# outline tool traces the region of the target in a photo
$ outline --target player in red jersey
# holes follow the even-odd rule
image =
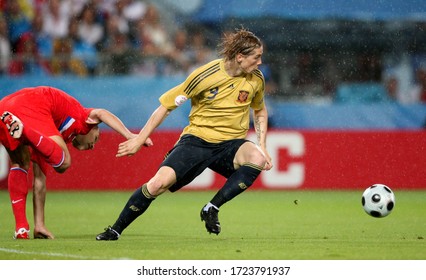
[[[0,128],[0,141],[8,152],[11,162],[11,166],[8,178],[8,188],[15,218],[15,239],[29,239],[29,226],[26,216],[26,199],[28,192],[28,171],[32,160],[33,164],[34,180],[33,189],[34,195],[33,199],[34,207],[34,238],[55,238],[44,225],[44,208],[46,193],[46,171],[51,165],[59,174],[64,172],[71,166],[71,157],[66,144],[70,143],[79,150],[86,150],[93,149],[100,136],[98,124],[103,122],[127,139],[137,136],[128,130],[118,117],[105,109],[91,108],[85,108],[74,98],[63,91],[55,88],[42,86],[31,88],[25,88],[3,98],[0,102],[1,123]],[[153,145],[150,139],[146,143],[147,147]]]

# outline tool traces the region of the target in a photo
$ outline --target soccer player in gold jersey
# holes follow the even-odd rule
[[[222,58],[210,62],[192,72],[183,83],[169,90],[160,97],[160,104],[136,137],[118,145],[117,157],[129,156],[138,152],[149,136],[171,112],[189,99],[191,100],[191,111],[189,117],[189,125],[185,127],[178,142],[167,154],[156,174],[132,194],[115,223],[96,236],[96,240],[117,240],[123,231],[127,227],[148,208],[154,199],[167,190],[174,192],[186,185],[208,168],[224,176],[227,180],[225,184],[201,210],[200,217],[209,233],[219,234],[221,229],[218,217],[219,208],[251,186],[262,170],[271,170],[272,162],[266,147],[266,135],[268,127],[268,114],[264,99],[265,82],[262,72],[257,68],[262,62],[263,47],[259,38],[247,29],[242,28],[223,37],[220,52]],[[253,112],[253,119],[258,145],[245,139],[249,129],[250,107]]]

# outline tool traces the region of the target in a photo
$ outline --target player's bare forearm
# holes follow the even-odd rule
[[[171,111],[161,105],[153,112],[153,113],[146,123],[142,130],[139,133],[137,137],[124,142],[119,144],[118,151],[116,157],[128,156],[132,155],[139,151],[142,145],[144,145],[151,134],[163,121],[167,117],[170,112]]]
[[[93,109],[89,117],[90,119],[96,123],[104,122],[102,123],[104,123],[114,130],[127,139],[130,139],[134,137],[133,133],[131,132],[117,116],[107,110],[103,109]]]
[[[34,238],[50,239],[54,239],[54,235],[46,228],[45,223],[45,213],[44,208],[45,210],[46,190],[46,176],[41,170],[37,163],[34,162],[33,165],[34,178],[33,183],[33,202],[34,224]]]
[[[44,224],[44,210],[46,194],[46,177],[41,170],[37,163],[34,162],[33,165],[34,178],[33,181],[33,200],[34,218],[35,224]]]
[[[272,168],[272,161],[266,147],[266,137],[268,126],[268,115],[266,107],[262,108],[264,109],[254,111],[253,117],[254,115],[254,126],[256,134],[258,144],[264,154],[267,161],[265,166],[264,167],[265,170],[268,170]]]
[[[268,125],[268,116],[267,111],[265,106],[264,109],[260,110],[254,111],[254,119],[253,121],[257,139],[257,141],[259,145],[262,149],[266,149],[266,136]]]

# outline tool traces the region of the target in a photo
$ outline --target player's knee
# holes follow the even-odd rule
[[[30,162],[27,162],[23,161],[25,162],[15,163],[11,163],[10,169],[11,167],[11,169],[15,168],[19,168],[27,172],[29,171],[30,166]]]
[[[164,179],[157,176],[154,176],[147,184],[147,188],[150,194],[154,196],[157,196],[163,193],[170,187],[169,183],[164,180]]]
[[[11,163],[11,167],[20,168],[26,171],[30,170],[31,159],[31,155],[28,146],[20,145],[17,149],[13,151],[7,150]]]
[[[266,164],[267,160],[265,156],[261,150],[255,144],[250,142],[247,142],[241,146],[237,153],[235,158],[237,166],[242,165],[246,163],[250,163],[254,164],[263,168]]]
[[[71,165],[71,159],[69,158],[65,158],[61,165],[54,167],[54,170],[59,173],[64,173]]]
[[[54,167],[54,169],[56,172],[61,174],[65,172],[68,168],[69,167],[60,166],[58,167]]]
[[[252,149],[248,155],[248,162],[249,162],[262,167],[265,166],[266,162],[267,162],[266,158],[262,152],[258,149]]]

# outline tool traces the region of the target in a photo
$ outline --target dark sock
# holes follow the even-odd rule
[[[147,185],[145,184],[140,188],[139,188],[132,194],[124,208],[112,228],[120,234],[138,217],[144,213],[155,198],[155,197],[150,194],[147,189]]]
[[[261,172],[262,168],[256,165],[252,164],[247,164],[242,166],[231,175],[228,179],[224,185],[216,194],[210,202],[218,208],[228,201],[229,201],[241,193],[246,189],[252,185]]]

